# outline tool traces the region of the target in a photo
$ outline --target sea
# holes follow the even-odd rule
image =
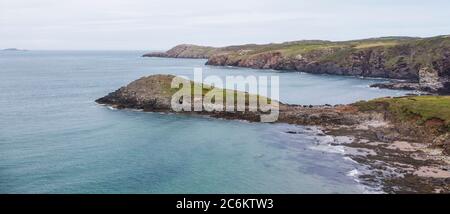
[[[95,100],[138,78],[154,74],[171,74],[192,77],[195,68],[202,68],[204,78],[209,75],[226,76],[279,76],[280,101],[291,104],[313,105],[326,104],[345,104],[380,97],[405,95],[404,91],[369,88],[370,84],[385,81],[380,79],[327,75],[316,75],[293,71],[260,70],[243,68],[206,66],[204,59],[141,58],[145,51],[0,51],[0,193],[323,193],[371,193],[373,188],[360,182],[358,175],[365,168],[349,158],[342,147],[331,145],[340,140],[323,134],[318,127],[311,127],[280,124],[253,123],[242,121],[215,119],[203,116],[151,113],[128,110],[119,110],[96,104]]]

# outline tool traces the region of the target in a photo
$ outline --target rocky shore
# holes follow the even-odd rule
[[[383,192],[392,193],[400,193],[413,192],[417,193],[450,192],[450,134],[450,97],[423,96],[419,97],[385,98],[345,105],[327,106],[304,106],[284,104],[275,101],[271,103],[279,106],[279,117],[276,122],[320,127],[324,134],[330,135],[336,138],[344,136],[350,138],[350,142],[334,146],[343,146],[355,152],[347,155],[352,159],[368,167],[372,173],[360,175],[358,179],[369,186],[381,184]],[[159,112],[174,112],[171,107],[172,96],[176,91],[170,87],[174,75],[155,75],[139,79],[97,100],[96,103],[112,106],[119,109],[128,108]],[[259,122],[260,115],[265,112],[240,112],[204,111],[196,112],[181,112],[185,114],[206,115],[217,118],[247,120],[253,122]],[[221,92],[229,93],[228,89]],[[193,99],[192,106],[197,101]],[[247,97],[252,95],[244,93]],[[339,144],[337,140],[333,144]]]
[[[257,45],[253,44],[218,48],[189,45],[179,45],[166,52],[144,54],[148,57],[208,58],[207,65],[245,67],[259,69],[270,69],[290,71],[299,71],[317,74],[327,74],[385,78],[407,80],[412,86],[405,86],[404,84],[390,83],[379,87],[390,88],[417,89],[433,93],[450,94],[450,36],[439,36],[430,38],[391,37],[341,42],[319,41],[300,41],[275,44]]]

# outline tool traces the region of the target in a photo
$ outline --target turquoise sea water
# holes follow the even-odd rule
[[[348,173],[360,166],[344,158],[343,154],[317,149],[317,145],[325,142],[325,138],[309,128],[282,124],[260,124],[180,115],[138,112],[126,110],[114,110],[95,104],[94,100],[142,76],[160,73],[180,74],[190,76],[194,67],[204,67],[204,75],[280,75],[280,98],[282,102],[302,104],[327,104],[348,103],[363,99],[385,96],[401,95],[406,92],[372,89],[366,86],[379,80],[297,73],[282,73],[247,69],[204,66],[205,60],[181,59],[143,58],[140,51],[29,51],[25,52],[0,52],[0,193],[354,193],[363,192],[364,188]],[[288,134],[287,131],[295,131],[301,134]]]

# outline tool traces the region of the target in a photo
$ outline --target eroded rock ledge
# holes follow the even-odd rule
[[[347,105],[325,106],[302,106],[279,103],[279,118],[277,122],[302,125],[311,125],[320,127],[324,133],[330,135],[351,137],[352,142],[344,146],[360,151],[372,151],[365,155],[349,155],[354,160],[369,167],[374,173],[370,175],[361,175],[360,179],[367,185],[372,185],[381,179],[383,192],[450,192],[450,159],[446,154],[450,154],[450,111],[450,97],[428,96],[419,97],[384,98]],[[172,79],[176,76],[168,75],[156,75],[141,78],[97,100],[97,103],[108,105],[118,108],[129,108],[147,111],[164,112],[173,112],[171,105],[171,98],[174,92],[170,87]],[[194,113],[185,111],[185,114],[197,114],[220,118],[246,120],[259,123],[260,116],[263,112],[212,112],[202,111]]]

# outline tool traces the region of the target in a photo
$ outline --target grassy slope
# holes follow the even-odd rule
[[[258,95],[250,94],[246,92],[242,92],[237,90],[232,90],[212,87],[209,85],[205,84],[201,85],[201,84],[190,81],[191,83],[191,95],[193,99],[194,97],[194,90],[202,91],[202,95],[203,97],[207,95],[209,92],[209,96],[220,97],[220,93],[222,93],[223,99],[223,103],[226,104],[227,95],[234,94],[234,101],[235,105],[237,104],[237,100],[238,96],[245,97],[245,105],[247,106],[249,103],[250,97],[256,100],[270,104],[272,103],[272,99],[262,96]],[[162,90],[165,95],[171,96],[175,93],[181,89],[177,88],[171,88],[171,83],[169,82],[163,82],[162,84],[163,90]]]
[[[424,125],[427,121],[436,120],[442,121],[442,130],[450,131],[450,96],[415,96],[413,97],[385,98],[381,98],[368,101],[359,102],[354,104],[362,111],[388,111],[396,119],[400,121],[415,121],[419,125]]]
[[[276,44],[254,45],[231,46],[223,48],[219,48],[220,52],[232,51],[245,49],[252,50],[247,53],[249,55],[272,51],[280,51],[285,53],[288,55],[294,55],[306,53],[315,50],[335,48],[340,49],[353,49],[353,50],[377,47],[382,48],[387,48],[400,45],[427,46],[431,48],[439,45],[441,41],[446,41],[446,45],[450,44],[450,38],[447,36],[437,36],[439,37],[424,38],[402,37],[390,37],[369,39],[349,41],[337,42],[314,40],[308,40],[282,43]]]
[[[287,58],[292,58],[301,55],[318,62],[332,62],[336,64],[345,66],[351,64],[348,60],[352,53],[368,51],[375,51],[383,53],[387,62],[385,64],[387,69],[393,69],[395,65],[400,62],[404,62],[413,67],[431,66],[433,61],[440,59],[444,50],[450,49],[450,36],[438,36],[429,38],[397,37],[389,37],[349,41],[337,42],[314,40],[310,40],[280,43],[265,44],[263,45],[250,44],[237,46],[231,46],[220,48],[215,48],[196,46],[192,46],[192,50],[185,50],[191,52],[207,52],[209,57],[216,54],[227,54],[230,59],[240,60],[271,52],[278,52]]]
[[[352,104],[357,107],[362,111],[387,111],[399,121],[416,121],[417,125],[422,125],[430,120],[437,119],[443,122],[443,128],[448,131],[450,131],[450,96],[409,96],[405,97],[385,98],[374,99],[369,101],[363,101]],[[202,96],[204,96],[212,90],[216,93],[223,93],[225,102],[226,98],[226,95],[230,93],[234,93],[235,101],[238,94],[243,94],[244,92],[215,88],[211,89],[210,86],[205,85],[202,89]],[[170,88],[170,83],[166,83],[164,87],[167,94],[172,95],[180,89]],[[270,104],[270,99],[257,95],[252,95],[245,92],[246,104],[248,104],[249,96],[257,96],[257,99],[268,99]],[[192,82],[192,95],[194,90],[194,87],[201,88],[200,84]]]

